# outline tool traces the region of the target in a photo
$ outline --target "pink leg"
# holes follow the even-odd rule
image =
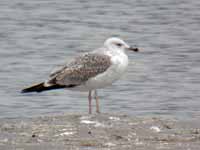
[[[89,91],[88,97],[89,103],[89,114],[92,114],[92,96],[91,95],[92,91]]]
[[[96,106],[96,113],[100,113],[99,104],[99,99],[97,94],[97,90],[95,90],[95,94]]]

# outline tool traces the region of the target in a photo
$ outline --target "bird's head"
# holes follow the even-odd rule
[[[104,42],[104,46],[105,46],[110,49],[124,50],[128,50],[136,52],[140,51],[138,50],[140,49],[136,48],[130,46],[122,40],[119,38],[113,37],[108,39]]]

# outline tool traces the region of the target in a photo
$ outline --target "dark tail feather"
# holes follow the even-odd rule
[[[21,91],[22,93],[37,92],[41,92],[49,90],[58,89],[64,88],[68,86],[62,85],[54,85],[46,87],[44,86],[44,82],[30,87],[28,88],[26,88]]]

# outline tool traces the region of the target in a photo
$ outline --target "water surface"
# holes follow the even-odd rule
[[[189,1],[185,0],[174,1],[172,0],[153,1],[139,0],[109,1],[70,0],[66,1],[60,0],[56,1],[46,0],[14,0],[12,1],[0,1],[0,112],[0,118],[17,117],[27,117],[50,114],[65,112],[82,112],[86,113],[88,105],[87,98],[87,93],[74,92],[65,90],[54,91],[37,94],[21,94],[20,90],[25,87],[45,80],[48,75],[54,67],[65,62],[73,56],[80,52],[92,50],[97,47],[101,46],[105,39],[112,36],[116,36],[120,37],[132,45],[136,45],[141,49],[141,53],[129,53],[130,64],[127,72],[122,79],[111,86],[99,91],[102,112],[110,112],[127,113],[133,115],[150,115],[154,114],[181,117],[195,117],[200,115],[199,109],[200,107],[200,79],[200,44],[199,40],[200,34],[200,1],[194,0]]]

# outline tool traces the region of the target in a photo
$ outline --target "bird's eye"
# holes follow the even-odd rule
[[[123,45],[119,43],[115,44],[120,47]]]

